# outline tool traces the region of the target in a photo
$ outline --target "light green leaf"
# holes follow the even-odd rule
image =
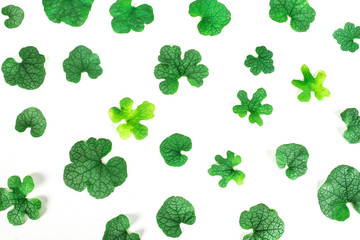
[[[300,94],[298,96],[299,101],[304,102],[309,102],[311,98],[311,92],[314,92],[317,99],[321,101],[325,97],[330,97],[330,91],[322,86],[326,78],[326,73],[323,71],[319,71],[316,78],[314,78],[310,71],[308,67],[304,64],[301,68],[302,73],[304,77],[304,81],[298,80],[293,80],[292,83],[294,86],[304,91]]]
[[[109,115],[112,122],[117,123],[125,119],[126,123],[118,126],[117,130],[119,133],[121,138],[125,140],[129,138],[133,134],[137,140],[141,140],[145,138],[148,134],[148,128],[140,123],[140,121],[145,120],[149,120],[155,117],[154,116],[155,106],[151,103],[145,101],[134,110],[133,109],[133,101],[129,98],[125,98],[120,101],[120,109],[116,107],[112,107],[109,111]]]

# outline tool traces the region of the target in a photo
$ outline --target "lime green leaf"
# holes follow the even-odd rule
[[[180,222],[189,225],[193,225],[196,220],[195,212],[194,208],[191,203],[182,197],[171,196],[167,199],[159,210],[156,217],[158,225],[162,230],[166,236],[170,237],[175,238],[179,237],[182,233],[180,226]]]
[[[276,162],[279,168],[283,169],[287,164],[288,168],[286,171],[286,176],[292,180],[294,180],[301,176],[305,175],[307,171],[307,164],[309,156],[307,149],[303,146],[299,144],[292,143],[290,144],[284,144],[277,148],[276,153]]]
[[[182,166],[187,162],[188,158],[187,156],[181,154],[181,151],[190,151],[192,147],[192,143],[190,138],[181,134],[175,133],[163,141],[160,146],[160,152],[165,161],[169,166],[178,167]]]
[[[285,230],[284,222],[282,220],[278,215],[278,213],[273,209],[271,209],[264,204],[258,204],[258,205],[251,207],[249,211],[245,211],[241,213],[239,222],[241,227],[246,230],[253,229],[253,233],[245,235],[243,240],[278,240],[283,234]]]
[[[359,45],[355,42],[354,43],[354,39],[360,39],[360,26],[355,27],[354,23],[347,22],[344,27],[344,29],[339,28],[333,33],[333,37],[336,39],[338,44],[340,44],[342,52],[343,51],[349,51],[353,53],[354,52],[359,49]]]
[[[231,20],[231,14],[224,4],[221,3],[216,0],[196,0],[190,4],[189,8],[189,12],[190,16],[195,17],[201,16],[201,20],[197,26],[200,34],[207,36],[207,35],[214,36],[220,34],[222,30]]]
[[[209,170],[208,169],[208,173],[212,176],[221,176],[222,178],[219,182],[219,186],[223,188],[225,188],[230,181],[233,180],[239,185],[242,185],[244,182],[245,175],[242,171],[238,170],[236,170],[233,168],[241,163],[241,157],[237,155],[230,151],[227,151],[227,158],[224,159],[221,155],[217,155],[216,154],[215,159],[218,164],[213,164]]]
[[[261,105],[261,102],[265,99],[267,95],[266,92],[263,88],[259,88],[253,95],[252,99],[250,100],[248,99],[247,94],[245,91],[241,90],[238,92],[237,96],[240,101],[241,101],[241,105],[237,105],[233,107],[233,112],[238,115],[242,118],[246,116],[248,111],[250,114],[249,119],[250,123],[254,123],[256,122],[259,126],[263,126],[263,121],[260,115],[262,114],[269,115],[273,112],[273,108],[270,104]]]
[[[21,48],[19,55],[23,61],[21,63],[17,63],[13,58],[8,58],[3,62],[2,66],[2,70],[6,83],[12,86],[18,85],[20,87],[25,89],[32,90],[36,89],[40,87],[44,81],[46,72],[44,67],[45,59],[43,55],[39,54],[38,50],[34,47],[29,47]]]
[[[145,138],[148,134],[148,128],[140,123],[141,120],[149,120],[155,117],[154,116],[155,106],[151,103],[145,101],[134,110],[133,109],[133,101],[129,98],[125,98],[120,101],[120,109],[116,107],[112,107],[109,111],[109,115],[112,122],[117,123],[125,119],[126,124],[122,124],[118,126],[117,130],[119,133],[121,138],[125,140],[130,138],[132,132],[137,140],[141,140]]]
[[[166,79],[160,83],[159,87],[162,93],[167,95],[176,93],[178,89],[179,85],[178,80],[183,76],[187,77],[190,84],[195,87],[199,87],[203,85],[203,79],[209,75],[209,71],[207,67],[203,64],[198,65],[202,60],[201,56],[199,52],[195,50],[188,50],[184,55],[184,59],[181,59],[181,51],[180,47],[176,46],[172,46],[166,45],[161,48],[160,53],[158,59],[160,63],[155,67],[154,74],[157,79]]]
[[[120,215],[115,218],[114,218],[107,222],[106,227],[106,229],[104,235],[102,239],[105,240],[140,240],[140,238],[138,234],[137,233],[133,233],[129,234],[127,230],[130,226],[129,219],[124,215]]]
[[[19,132],[24,132],[27,128],[31,128],[30,134],[34,137],[39,137],[43,135],[45,131],[47,125],[46,120],[41,111],[35,107],[31,107],[26,109],[21,113],[19,114],[16,120],[16,122],[15,129]]]
[[[102,199],[108,196],[113,192],[115,187],[122,185],[125,181],[127,177],[127,167],[124,159],[119,157],[112,157],[105,165],[102,161],[102,158],[106,156],[111,150],[112,144],[110,140],[101,138],[97,140],[94,138],[90,138],[86,141],[80,141],[73,145],[70,151],[70,159],[72,163],[67,165],[64,170],[63,178],[66,185],[76,191],[81,192],[86,188],[91,196],[97,199]]]
[[[309,29],[310,25],[315,19],[316,13],[314,9],[310,6],[307,0],[270,0],[270,6],[271,8],[269,12],[270,18],[275,21],[281,23],[288,21],[288,15],[291,19],[290,25],[294,31],[298,32],[305,32]]]
[[[259,46],[261,47],[257,47],[255,51],[258,55],[258,57],[257,58],[251,55],[248,55],[244,63],[246,67],[250,68],[251,73],[255,74],[253,75],[258,75],[262,72],[266,74],[268,74],[274,72],[274,67],[272,57],[273,57],[273,53],[264,46]]]
[[[318,199],[321,210],[325,216],[331,219],[339,221],[344,221],[349,218],[350,214],[349,208],[347,206],[348,203],[352,203],[356,211],[360,214],[360,174],[358,170],[352,167],[345,165],[340,165],[333,170],[330,174],[325,182],[320,188],[318,192]]]
[[[12,5],[5,6],[7,7],[2,8],[2,14],[9,17],[4,23],[6,27],[10,29],[19,27],[21,24],[24,18],[24,12],[20,7]]]
[[[314,78],[312,74],[310,72],[309,68],[304,64],[301,68],[302,73],[304,77],[304,81],[298,80],[293,80],[292,83],[294,86],[304,91],[300,94],[298,96],[299,101],[304,102],[309,102],[311,98],[311,92],[314,92],[317,99],[321,101],[325,97],[330,97],[330,91],[322,86],[326,78],[326,73],[323,71],[319,71],[316,78]]]
[[[342,120],[344,121],[347,127],[347,129],[344,133],[343,135],[346,140],[350,143],[352,144],[356,143],[360,143],[360,118],[358,110],[355,108],[349,108],[342,112],[341,115]]]
[[[89,77],[92,79],[95,79],[101,75],[103,71],[100,65],[100,61],[99,56],[91,51],[91,50],[84,46],[80,45],[70,52],[69,58],[65,59],[63,63],[63,68],[66,74],[66,79],[71,82],[76,83],[80,81],[82,72],[87,72]]]
[[[76,27],[83,25],[88,17],[90,11],[94,0],[42,0],[44,10],[49,20],[55,23],[59,23],[63,22],[71,26]]]
[[[153,22],[154,18],[153,11],[152,7],[146,4],[143,4],[137,7],[131,6],[132,0],[118,0],[110,7],[110,13],[113,18],[111,23],[113,28],[114,32],[119,33],[129,33],[132,29],[136,32],[142,32],[145,28],[144,24],[149,24]]]
[[[0,188],[0,211],[3,211],[7,209],[12,206],[15,206],[7,214],[8,221],[13,225],[21,225],[25,223],[25,213],[31,220],[36,220],[40,218],[40,214],[39,210],[41,207],[41,201],[38,199],[27,199],[26,196],[31,193],[35,186],[33,180],[31,176],[27,176],[23,179],[23,183],[18,176],[13,176],[8,179],[8,186],[11,191],[7,191],[5,188]]]

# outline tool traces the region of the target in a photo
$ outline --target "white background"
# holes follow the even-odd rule
[[[339,115],[345,108],[354,107],[360,108],[360,50],[354,53],[342,52],[331,34],[348,21],[360,26],[360,3],[356,0],[330,1],[309,1],[318,14],[307,33],[295,33],[290,26],[290,22],[279,24],[268,18],[269,1],[231,0],[223,1],[232,14],[232,20],[219,36],[209,37],[199,35],[196,26],[200,19],[190,17],[187,10],[191,0],[134,0],[133,5],[148,3],[154,8],[155,20],[141,33],[117,34],[111,29],[109,9],[113,1],[95,1],[86,24],[77,28],[50,22],[44,13],[41,1],[1,1],[1,8],[11,3],[22,7],[26,17],[19,28],[10,30],[1,25],[0,63],[10,56],[19,61],[18,52],[24,46],[35,46],[46,58],[46,76],[44,84],[37,90],[29,91],[0,82],[0,186],[5,187],[9,176],[33,176],[36,186],[29,197],[42,199],[41,217],[38,221],[28,220],[24,225],[15,227],[7,222],[6,211],[0,212],[0,238],[7,240],[102,239],[106,222],[120,214],[127,214],[131,223],[130,231],[139,233],[143,240],[168,239],[156,224],[156,213],[169,196],[182,196],[191,202],[195,208],[197,219],[193,226],[184,225],[180,239],[190,240],[197,239],[239,239],[249,231],[241,229],[238,222],[241,212],[259,203],[264,203],[276,210],[285,223],[285,232],[281,239],[295,240],[312,239],[358,239],[359,233],[360,217],[351,206],[351,217],[344,222],[333,221],[325,217],[320,210],[317,199],[317,190],[334,167],[345,163],[360,170],[360,144],[350,145],[342,136],[345,126]],[[106,199],[96,200],[85,191],[80,193],[68,188],[62,180],[64,167],[71,162],[68,155],[72,144],[90,137],[111,139],[114,147],[104,162],[114,156],[121,156],[127,161],[128,179]],[[180,79],[179,91],[173,96],[163,95],[158,88],[159,81],[153,74],[160,48],[168,44],[179,45],[184,52],[189,49],[197,49],[211,73],[201,88],[192,88],[185,78]],[[146,140],[121,140],[107,113],[109,108],[117,105],[123,97],[131,97],[137,106],[146,100],[156,105],[155,118],[143,123],[150,129]],[[62,66],[70,51],[83,44],[99,55],[104,72],[96,81],[83,74],[79,85],[66,81]],[[307,174],[295,181],[290,181],[275,163],[274,154],[279,145],[293,142],[305,145],[310,153]],[[240,102],[236,97],[238,90],[246,90],[250,96],[260,87],[264,87],[269,96],[264,100],[275,108],[272,115],[263,117],[264,127],[250,124],[247,118],[241,119],[232,112],[232,107]],[[322,69],[328,74],[324,84],[331,92],[331,97],[318,102],[313,95],[310,102],[302,103],[297,100],[298,90],[290,84],[292,79],[302,79],[301,64],[307,64],[314,75]],[[218,185],[219,177],[211,177],[207,172],[217,154],[225,155],[229,149],[242,157],[242,163],[236,167],[246,173],[245,185],[239,186],[232,182],[223,190]],[[193,149],[185,154],[190,158],[182,168],[173,168],[166,165],[159,152],[160,141],[176,132],[192,137]],[[17,115],[30,106],[40,108],[49,123],[44,135],[36,140],[28,132],[19,134],[14,128]],[[248,54],[255,54],[255,47],[264,45],[274,53],[275,73],[266,75],[253,76],[243,63]]]

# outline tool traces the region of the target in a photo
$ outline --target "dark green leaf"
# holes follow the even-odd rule
[[[2,8],[2,14],[9,17],[4,23],[6,27],[10,29],[19,27],[21,24],[24,18],[24,12],[20,7],[12,5],[5,6],[7,7]]]
[[[355,108],[349,108],[342,112],[341,115],[342,120],[344,121],[347,127],[347,129],[344,133],[343,135],[346,140],[350,143],[352,144],[356,143],[360,143],[360,118],[358,110]]]
[[[110,220],[106,225],[106,229],[104,235],[102,239],[105,240],[140,240],[140,238],[138,234],[137,233],[133,233],[129,234],[127,230],[130,226],[130,224],[128,218],[124,215],[119,215],[119,216]]]
[[[188,158],[187,156],[181,154],[181,151],[190,151],[192,147],[192,143],[190,138],[181,134],[176,133],[167,138],[161,143],[160,148],[160,152],[165,161],[169,166],[178,167],[182,166],[187,162]]]
[[[94,138],[90,138],[86,141],[78,141],[70,150],[70,159],[72,163],[66,166],[64,170],[63,178],[66,185],[76,191],[81,192],[86,188],[91,196],[97,199],[102,199],[110,195],[114,190],[114,188],[119,186],[124,183],[127,177],[127,168],[125,160],[119,157],[112,157],[105,165],[102,161],[102,158],[106,156],[111,150],[112,144],[110,140],[101,138],[97,140]]]
[[[349,208],[347,206],[348,203],[352,203],[356,211],[360,214],[360,174],[358,170],[352,167],[345,165],[340,165],[333,170],[329,175],[326,181],[320,188],[318,192],[318,199],[321,210],[325,216],[331,219],[339,221],[344,221],[349,218],[350,214]]]
[[[18,132],[24,132],[27,128],[31,128],[30,134],[34,137],[39,137],[43,135],[45,131],[47,125],[46,120],[42,113],[39,109],[32,107],[25,109],[22,113],[17,116],[15,128]]]
[[[180,222],[185,224],[190,225],[194,224],[196,219],[194,207],[193,208],[192,204],[185,199],[181,197],[176,197],[174,196],[167,199],[162,206],[158,212],[156,217],[158,225],[162,230],[166,236],[175,238],[179,237],[182,233],[180,226]]]
[[[7,191],[5,188],[0,188],[0,211],[6,210],[8,207],[15,206],[7,214],[8,221],[13,225],[21,225],[25,223],[25,215],[28,215],[29,219],[36,220],[40,218],[40,214],[39,210],[41,207],[41,201],[38,199],[27,199],[26,196],[31,193],[35,186],[33,180],[31,176],[27,176],[23,179],[23,183],[18,176],[13,176],[8,179],[8,186],[11,191]]]
[[[34,47],[30,47],[21,48],[19,55],[23,61],[21,63],[17,63],[13,58],[8,58],[3,62],[2,67],[2,71],[4,75],[5,82],[12,86],[18,85],[20,87],[25,89],[32,90],[36,89],[40,87],[44,81],[46,72],[44,67],[45,59],[43,55],[39,54],[38,50]]]

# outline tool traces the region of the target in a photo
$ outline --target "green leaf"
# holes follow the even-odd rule
[[[360,39],[360,26],[355,27],[354,23],[347,22],[344,27],[344,29],[339,28],[333,33],[333,37],[336,39],[338,44],[340,44],[342,52],[343,51],[349,51],[353,53],[354,52],[359,49],[359,45],[355,42],[354,43],[354,39]]]
[[[69,58],[65,59],[63,63],[63,68],[66,74],[66,79],[71,82],[76,83],[80,81],[82,72],[87,72],[89,77],[92,79],[95,79],[101,75],[103,71],[100,65],[100,61],[99,56],[91,51],[91,50],[84,46],[80,45],[70,52]]]
[[[155,67],[154,74],[157,79],[166,79],[160,83],[159,87],[162,93],[167,94],[173,94],[177,92],[179,85],[178,81],[181,77],[185,76],[188,80],[191,85],[195,87],[199,87],[203,85],[203,79],[209,75],[209,71],[207,67],[203,64],[198,65],[202,60],[201,56],[199,52],[195,50],[188,50],[184,55],[184,59],[181,59],[181,51],[180,47],[176,46],[172,46],[166,45],[161,48],[160,53],[158,59],[160,63]]]
[[[165,161],[169,166],[178,167],[182,166],[187,162],[188,158],[187,156],[181,154],[181,151],[190,151],[192,147],[192,143],[190,138],[181,134],[175,133],[163,141],[160,146],[160,152]]]
[[[304,102],[309,102],[311,98],[311,92],[314,92],[317,99],[321,101],[325,97],[330,97],[330,91],[322,86],[326,78],[326,73],[323,71],[319,71],[316,78],[314,78],[312,74],[310,72],[309,68],[304,64],[301,68],[302,73],[304,77],[304,81],[298,80],[293,80],[292,83],[294,86],[304,91],[300,94],[298,96],[299,101]]]
[[[230,181],[233,180],[239,185],[242,185],[244,182],[245,175],[242,171],[238,170],[236,170],[233,168],[241,163],[241,157],[237,155],[230,151],[227,151],[227,157],[225,160],[221,155],[217,155],[216,154],[215,159],[218,164],[213,164],[209,170],[208,168],[208,173],[212,176],[221,176],[222,178],[219,182],[219,186],[223,188],[225,188]]]
[[[305,175],[307,171],[307,164],[309,156],[307,149],[303,146],[299,144],[292,143],[290,144],[284,144],[277,148],[276,153],[276,162],[279,168],[283,169],[287,164],[288,168],[286,171],[286,176],[292,180],[294,180],[301,176]]]
[[[31,220],[36,220],[40,218],[40,214],[39,210],[41,207],[41,201],[38,199],[27,199],[26,196],[31,193],[35,186],[33,180],[31,176],[27,176],[23,179],[23,183],[18,176],[13,176],[8,179],[8,186],[11,191],[7,191],[5,188],[0,188],[0,211],[3,211],[12,206],[14,208],[8,212],[7,216],[9,223],[16,226],[21,225],[25,223],[25,213]]]
[[[255,74],[253,75],[258,75],[262,72],[266,74],[268,74],[274,72],[274,67],[272,57],[273,57],[273,53],[264,46],[259,46],[261,47],[257,47],[255,51],[258,55],[258,57],[257,58],[251,55],[248,55],[244,63],[246,67],[250,68],[251,73]]]
[[[70,159],[72,163],[67,165],[64,170],[63,178],[66,185],[76,191],[81,192],[86,188],[91,196],[97,199],[102,199],[108,196],[113,192],[115,187],[122,185],[125,181],[127,177],[127,167],[124,159],[119,157],[112,157],[105,165],[102,161],[102,158],[106,156],[111,150],[112,144],[110,140],[101,138],[97,140],[94,138],[90,138],[86,141],[80,141],[73,145],[70,151]]]
[[[127,230],[130,226],[129,219],[124,215],[120,215],[115,218],[114,218],[107,222],[106,227],[106,229],[104,235],[102,239],[105,240],[140,240],[140,238],[138,234],[137,233],[133,233],[129,234]]]
[[[283,234],[285,230],[284,222],[282,220],[278,215],[278,213],[273,209],[271,209],[264,204],[258,204],[258,205],[251,207],[249,211],[245,211],[241,213],[240,218],[240,226],[244,229],[248,230],[249,229],[253,229],[253,233],[244,236],[243,240],[275,240],[279,239]]]
[[[31,128],[30,134],[34,137],[39,137],[43,135],[45,131],[47,124],[46,120],[41,111],[35,107],[31,107],[26,109],[21,113],[17,116],[15,128],[17,132],[24,132],[27,128]]]
[[[290,25],[294,31],[298,32],[305,32],[309,29],[310,25],[315,19],[316,13],[314,9],[310,6],[307,0],[270,0],[270,6],[271,8],[269,12],[270,18],[275,21],[281,23],[288,21],[288,15],[291,19]]]
[[[90,11],[94,0],[42,0],[44,10],[49,20],[55,23],[59,23],[63,22],[71,26],[76,27],[82,26],[85,22],[88,17]]]
[[[358,110],[355,108],[349,108],[342,112],[341,115],[342,120],[344,121],[347,127],[347,129],[344,133],[343,135],[346,140],[350,143],[352,144],[356,143],[360,143],[360,118]]]
[[[16,28],[20,26],[24,18],[24,12],[20,7],[12,5],[5,6],[7,7],[2,8],[2,14],[9,17],[4,23],[7,28],[11,29]]]
[[[132,0],[118,0],[110,7],[110,13],[113,18],[111,23],[113,28],[114,32],[119,33],[128,33],[132,30],[136,32],[142,32],[145,28],[144,24],[149,24],[153,22],[154,18],[153,12],[153,8],[147,4],[143,4],[137,7],[131,6]]]
[[[318,192],[318,199],[321,210],[325,216],[331,219],[339,221],[344,221],[349,218],[350,214],[349,208],[347,207],[347,203],[352,203],[356,211],[360,214],[360,174],[358,170],[352,167],[345,165],[340,165],[333,170],[330,174],[325,182],[320,188]]]
[[[119,133],[121,138],[125,140],[130,138],[132,132],[137,140],[141,140],[145,138],[148,134],[148,128],[140,123],[141,120],[149,120],[154,118],[155,107],[152,103],[145,101],[134,110],[133,109],[133,101],[129,98],[125,98],[120,101],[120,109],[116,107],[112,107],[109,111],[109,115],[112,122],[117,123],[125,119],[126,123],[118,126],[117,130]]]
[[[195,17],[201,16],[201,20],[197,26],[200,34],[207,36],[214,36],[220,34],[222,30],[231,20],[231,14],[224,4],[221,3],[216,0],[196,0],[190,4],[189,8],[189,12],[190,16]]]
[[[263,124],[263,121],[260,115],[264,114],[265,115],[269,115],[273,112],[273,108],[272,106],[268,104],[262,105],[261,102],[265,99],[267,95],[265,90],[263,88],[259,88],[253,95],[252,99],[250,100],[248,99],[247,94],[245,91],[241,90],[238,92],[237,96],[241,103],[241,105],[235,105],[233,108],[233,112],[238,115],[242,118],[246,116],[248,111],[250,113],[249,118],[250,123],[256,123],[260,126],[264,125]]]
[[[157,221],[158,225],[162,230],[166,236],[170,237],[175,238],[179,237],[182,233],[180,226],[180,222],[189,225],[193,225],[196,220],[195,212],[194,208],[191,203],[182,197],[171,196],[167,199],[159,210],[156,216]]]
[[[36,89],[40,87],[44,81],[46,72],[44,67],[45,61],[45,57],[39,53],[35,47],[30,46],[20,49],[19,55],[23,61],[21,63],[17,63],[13,58],[8,58],[3,62],[2,66],[2,70],[6,83],[12,86],[18,85],[20,87],[25,89],[32,90]]]

